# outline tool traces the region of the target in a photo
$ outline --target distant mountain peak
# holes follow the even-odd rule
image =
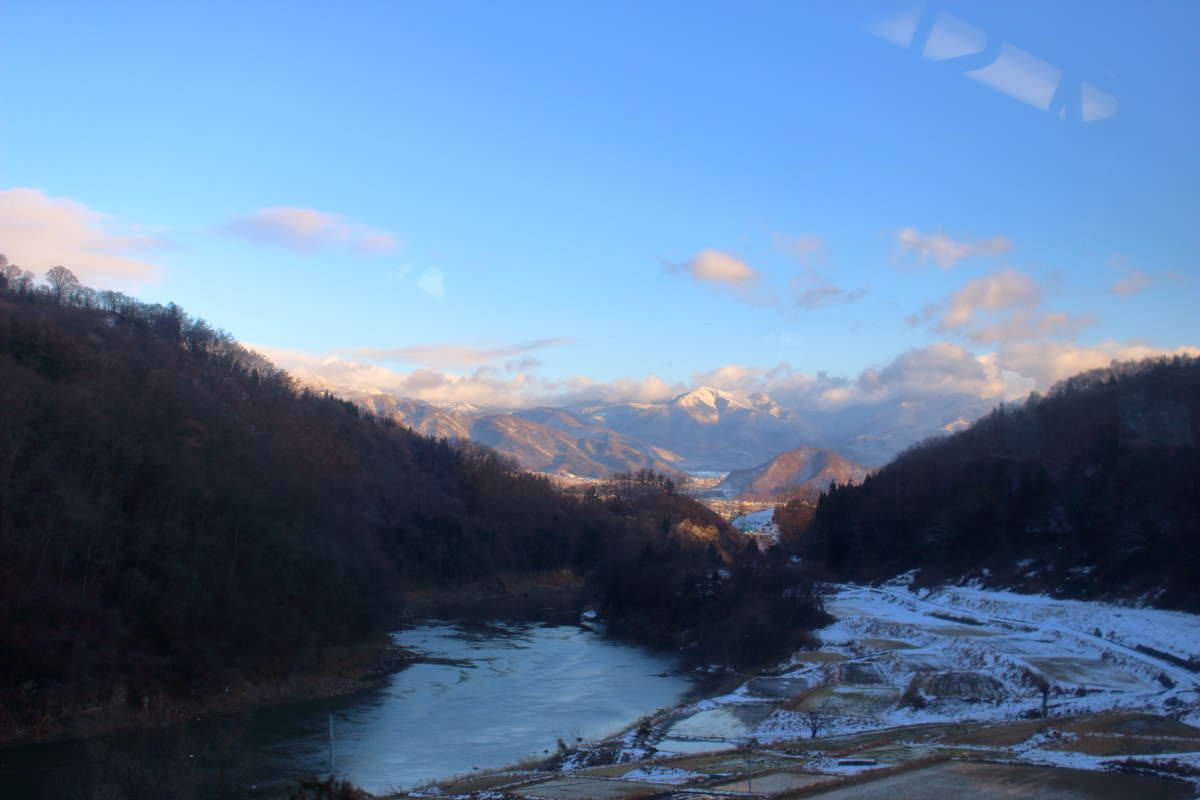
[[[671,401],[671,405],[686,409],[700,409],[707,408],[719,413],[729,408],[751,410],[749,406],[742,402],[733,394],[705,386],[700,386],[677,396]]]

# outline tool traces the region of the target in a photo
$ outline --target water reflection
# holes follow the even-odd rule
[[[537,624],[496,624],[463,626],[436,622],[411,628],[394,636],[399,645],[423,652],[428,658],[392,676],[388,687],[348,697],[261,710],[252,714],[82,742],[30,746],[0,751],[0,796],[7,799],[80,796],[80,787],[123,786],[134,778],[156,785],[187,782],[203,795],[227,797],[235,785],[249,798],[287,797],[287,788],[299,778],[326,773],[331,763],[337,775],[377,793],[455,774],[496,767],[554,750],[558,740],[595,739],[612,733],[657,708],[674,703],[692,686],[686,679],[667,675],[674,665],[671,658],[617,642],[585,627]]]
[[[328,756],[328,716],[333,720],[333,765],[335,772],[374,792],[508,763],[554,750],[557,740],[593,739],[608,735],[654,709],[674,702],[690,687],[685,679],[664,674],[673,666],[669,659],[604,638],[595,632],[573,626],[489,624],[466,627],[433,623],[397,634],[397,644],[423,652],[434,659],[399,672],[387,688],[340,703],[279,710],[278,739],[265,748],[273,774],[293,777],[324,769]],[[274,729],[274,721],[263,719],[265,729]]]

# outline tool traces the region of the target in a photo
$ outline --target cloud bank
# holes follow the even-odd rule
[[[438,404],[469,404],[490,409],[628,402],[664,402],[699,385],[719,388],[747,401],[764,393],[783,407],[799,410],[833,411],[849,407],[875,407],[892,403],[961,393],[995,401],[1018,399],[1032,390],[1046,391],[1053,383],[1083,370],[1107,366],[1111,361],[1186,354],[1200,356],[1200,347],[1155,348],[1149,345],[1108,341],[1087,347],[1068,342],[1022,341],[1005,344],[996,351],[978,355],[947,341],[907,350],[882,366],[865,369],[854,377],[802,372],[786,362],[768,367],[728,364],[692,374],[690,382],[667,381],[656,375],[600,382],[580,375],[554,381],[534,374],[538,361],[526,358],[497,367],[482,365],[459,375],[426,367],[404,372],[337,354],[312,354],[303,351],[247,344],[301,381],[321,388],[387,393]],[[517,350],[521,345],[477,353],[486,354]]]
[[[162,240],[144,233],[123,231],[117,219],[71,199],[50,197],[38,189],[15,188],[0,192],[0,251],[13,263],[39,274],[56,265],[68,266],[84,283],[97,287],[133,288],[156,279],[160,273],[158,265],[137,255],[164,245]]]

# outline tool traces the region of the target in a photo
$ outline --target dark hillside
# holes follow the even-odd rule
[[[858,486],[838,486],[822,497],[808,531],[786,531],[839,575],[862,579],[884,578],[918,567],[926,581],[976,574],[994,583],[1083,597],[1141,597],[1163,607],[1200,610],[1200,359],[1180,357],[1122,364],[1077,375],[1055,386],[1046,397],[1034,396],[1018,407],[1001,407],[963,432],[913,447]]]
[[[574,559],[575,502],[483,448],[451,445],[363,414],[353,404],[297,389],[287,375],[175,306],[149,306],[112,292],[96,293],[72,283],[63,292],[10,280],[0,295],[0,609],[2,735],[80,708],[141,707],[199,699],[245,679],[274,679],[315,664],[325,646],[355,643],[395,618],[404,579],[447,580],[505,569],[542,569]]]
[[[788,558],[778,547],[764,553],[733,531],[721,517],[690,497],[677,493],[640,490],[636,478],[654,473],[645,471],[614,477],[606,493],[612,510],[643,520],[644,534],[604,553],[590,579],[612,628],[651,642],[663,643],[686,649],[692,659],[702,664],[719,663],[747,669],[785,656],[812,641],[808,631],[828,623],[813,574]]]

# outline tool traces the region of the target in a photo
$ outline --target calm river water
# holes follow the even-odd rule
[[[388,687],[347,698],[293,705],[256,712],[243,741],[240,772],[249,797],[272,797],[287,781],[328,771],[331,720],[333,772],[369,791],[378,792],[479,769],[495,767],[554,750],[558,740],[593,739],[609,735],[655,709],[677,702],[692,685],[687,679],[670,674],[676,663],[669,657],[625,644],[578,626],[500,623],[466,626],[432,622],[396,634],[397,644],[422,652],[429,658],[392,676]],[[53,775],[55,763],[75,763],[86,757],[78,746],[58,745],[0,751],[0,781],[7,772],[10,788],[25,783],[27,791],[7,796],[39,796],[34,777]]]

